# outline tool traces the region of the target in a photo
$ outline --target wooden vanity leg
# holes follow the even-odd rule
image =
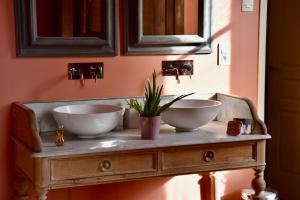
[[[260,167],[254,168],[255,172],[255,177],[252,181],[252,188],[254,189],[255,193],[253,196],[253,199],[256,200],[264,200],[264,191],[266,187],[266,184],[264,178],[264,171],[265,167],[264,166]]]
[[[28,194],[29,186],[29,182],[25,176],[20,172],[16,170],[16,174],[14,182],[14,199],[17,200],[28,200],[29,198]]]
[[[204,172],[206,173],[199,174],[200,178],[198,182],[198,183],[200,186],[200,192],[201,200],[214,200],[214,188],[212,173],[208,172]]]
[[[37,186],[36,191],[38,196],[38,200],[46,200],[47,198],[48,188],[38,187]]]

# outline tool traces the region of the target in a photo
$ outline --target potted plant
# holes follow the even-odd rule
[[[145,95],[143,98],[143,103],[139,103],[137,99],[131,99],[128,103],[129,107],[134,109],[138,112],[140,116],[139,120],[141,132],[142,139],[155,139],[159,136],[160,121],[161,119],[160,114],[168,109],[172,104],[181,99],[194,93],[187,94],[181,95],[169,102],[163,105],[160,105],[161,100],[161,96],[163,85],[159,86],[156,85],[156,75],[155,70],[152,74],[152,87],[149,79],[145,88]]]

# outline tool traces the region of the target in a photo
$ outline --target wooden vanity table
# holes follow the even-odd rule
[[[124,130],[120,128],[100,138],[85,140],[81,140],[71,135],[66,135],[64,146],[56,146],[54,133],[56,126],[51,115],[51,109],[57,106],[69,104],[92,103],[112,104],[116,105],[127,104],[123,99],[112,99],[77,101],[35,102],[25,103],[16,103],[12,104],[13,136],[15,155],[15,169],[17,174],[15,182],[15,200],[22,200],[27,199],[27,192],[28,184],[33,184],[40,200],[47,200],[47,192],[51,189],[127,181],[154,177],[169,176],[226,170],[246,168],[253,168],[255,172],[255,177],[252,182],[252,186],[255,191],[254,199],[263,199],[262,192],[265,188],[265,182],[263,176],[265,165],[265,150],[266,140],[270,138],[266,131],[265,124],[259,120],[252,104],[249,100],[216,93],[213,97],[222,102],[223,106],[216,120],[202,127],[197,131],[186,133],[175,133],[175,129],[167,125],[162,125],[159,140],[140,140],[139,130],[132,129]],[[253,133],[249,135],[233,136],[226,136],[226,122],[234,117],[252,118],[254,122]]]

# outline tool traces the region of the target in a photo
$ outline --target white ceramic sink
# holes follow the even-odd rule
[[[72,133],[76,135],[80,138],[93,138],[97,137],[114,129],[118,124],[120,120],[122,113],[122,107],[110,105],[69,105],[65,106],[54,108],[52,112],[55,119],[59,125],[63,125],[65,131]]]
[[[176,127],[177,132],[192,131],[206,124],[214,119],[217,115],[220,109],[222,103],[218,101],[212,100],[200,100],[186,99],[178,101],[173,104],[168,111],[162,113],[162,120],[166,123],[170,125]]]

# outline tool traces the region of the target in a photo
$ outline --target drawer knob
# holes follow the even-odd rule
[[[212,151],[208,151],[204,153],[203,157],[204,161],[208,162],[213,160],[214,158],[214,152]]]
[[[104,160],[100,165],[100,169],[103,171],[107,171],[111,169],[112,165],[110,161],[108,160]]]

